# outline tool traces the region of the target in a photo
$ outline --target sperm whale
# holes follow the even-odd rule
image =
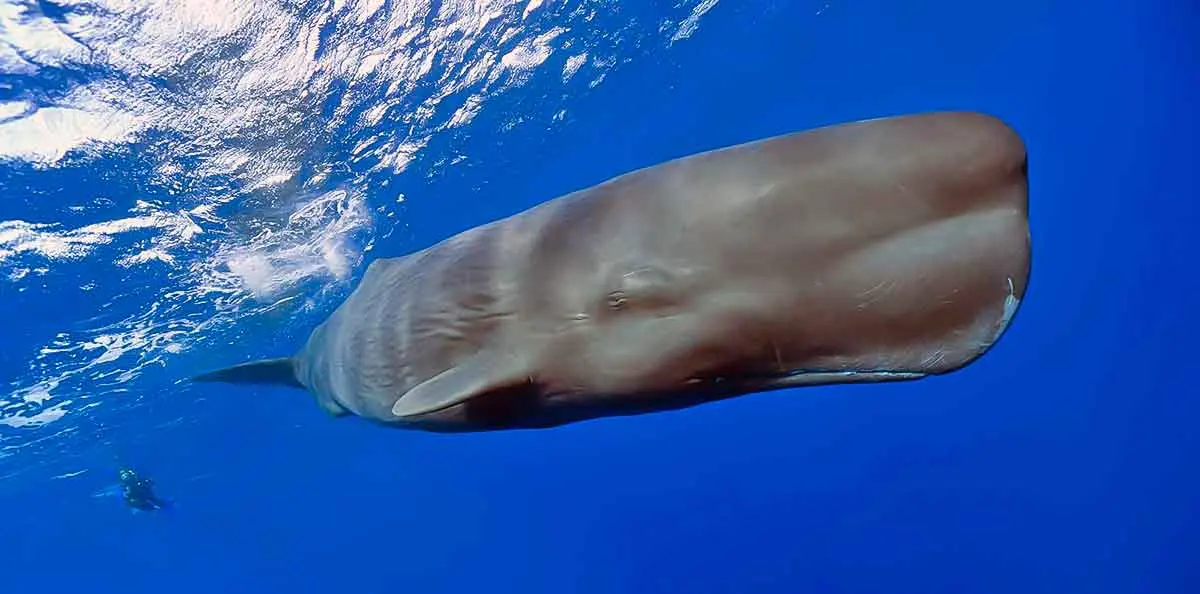
[[[283,384],[306,390],[332,415],[354,415],[396,427],[445,432],[546,428],[589,419],[665,411],[758,392],[835,383],[911,380],[956,371],[985,354],[1008,327],[1024,295],[1031,259],[1026,148],[1016,131],[996,117],[976,112],[932,112],[843,123],[693,154],[624,174],[446,239],[416,253],[373,261],[355,289],[292,356],[246,363],[200,375],[194,381]]]

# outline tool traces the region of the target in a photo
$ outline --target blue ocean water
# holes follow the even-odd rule
[[[0,350],[0,592],[779,592],[1200,592],[1198,398],[1189,371],[1197,352],[1195,236],[1200,155],[1198,10],[1188,2],[731,1],[721,0],[234,1],[1,0],[0,21],[0,312],[6,323]],[[812,388],[752,396],[671,413],[588,422],[548,431],[439,435],[391,430],[327,416],[306,397],[287,390],[183,385],[178,379],[228,362],[290,353],[350,289],[370,258],[397,255],[623,172],[701,150],[841,121],[937,109],[985,110],[1013,124],[1029,145],[1034,266],[1026,301],[1008,333],[988,356],[956,374],[904,384]],[[134,514],[109,495],[119,463],[136,465],[177,505],[165,513]]]

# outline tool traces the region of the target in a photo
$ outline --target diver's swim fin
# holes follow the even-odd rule
[[[280,358],[266,359],[254,361],[205,373],[191,378],[192,382],[218,382],[240,384],[265,384],[284,385],[303,389],[305,387],[297,378],[295,372],[295,366],[293,358]]]
[[[92,494],[92,498],[115,497],[119,497],[123,496],[123,492],[122,487],[118,484],[113,484],[98,490]]]

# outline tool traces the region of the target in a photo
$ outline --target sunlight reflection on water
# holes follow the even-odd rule
[[[607,72],[649,51],[688,37],[718,0],[681,0],[650,22],[621,18],[617,1],[445,0],[352,0],[273,2],[262,0],[66,0],[59,3],[0,0],[0,181],[6,195],[0,222],[0,278],[7,312],[21,311],[33,298],[76,303],[41,323],[48,341],[7,344],[11,367],[25,370],[0,397],[0,445],[5,453],[62,434],[38,429],[132,386],[145,370],[214,337],[237,321],[278,309],[323,307],[319,288],[341,290],[402,198],[380,181],[404,172],[433,139],[467,130],[494,97],[525,86],[537,73],[550,73],[563,92],[546,94],[537,110],[561,119],[568,98],[601,84]],[[84,185],[56,176],[70,173],[101,181]],[[439,165],[453,168],[462,157]]]

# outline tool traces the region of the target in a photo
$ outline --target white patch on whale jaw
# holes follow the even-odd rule
[[[735,391],[745,393],[758,392],[791,388],[856,383],[875,383],[921,379],[930,374],[922,372],[870,370],[809,370],[795,372],[774,377],[748,378],[729,378],[713,385],[725,384]]]
[[[1008,289],[1008,293],[1004,300],[1001,318],[993,327],[990,337],[981,342],[981,350],[986,351],[1002,336],[1009,326],[1019,307],[1021,301],[1015,295],[1014,283],[1012,277],[1007,277]]]
[[[774,383],[780,383],[785,387],[811,385],[824,385],[846,383],[870,383],[919,379],[929,374],[921,372],[895,371],[853,371],[814,371],[797,373],[777,379]]]

